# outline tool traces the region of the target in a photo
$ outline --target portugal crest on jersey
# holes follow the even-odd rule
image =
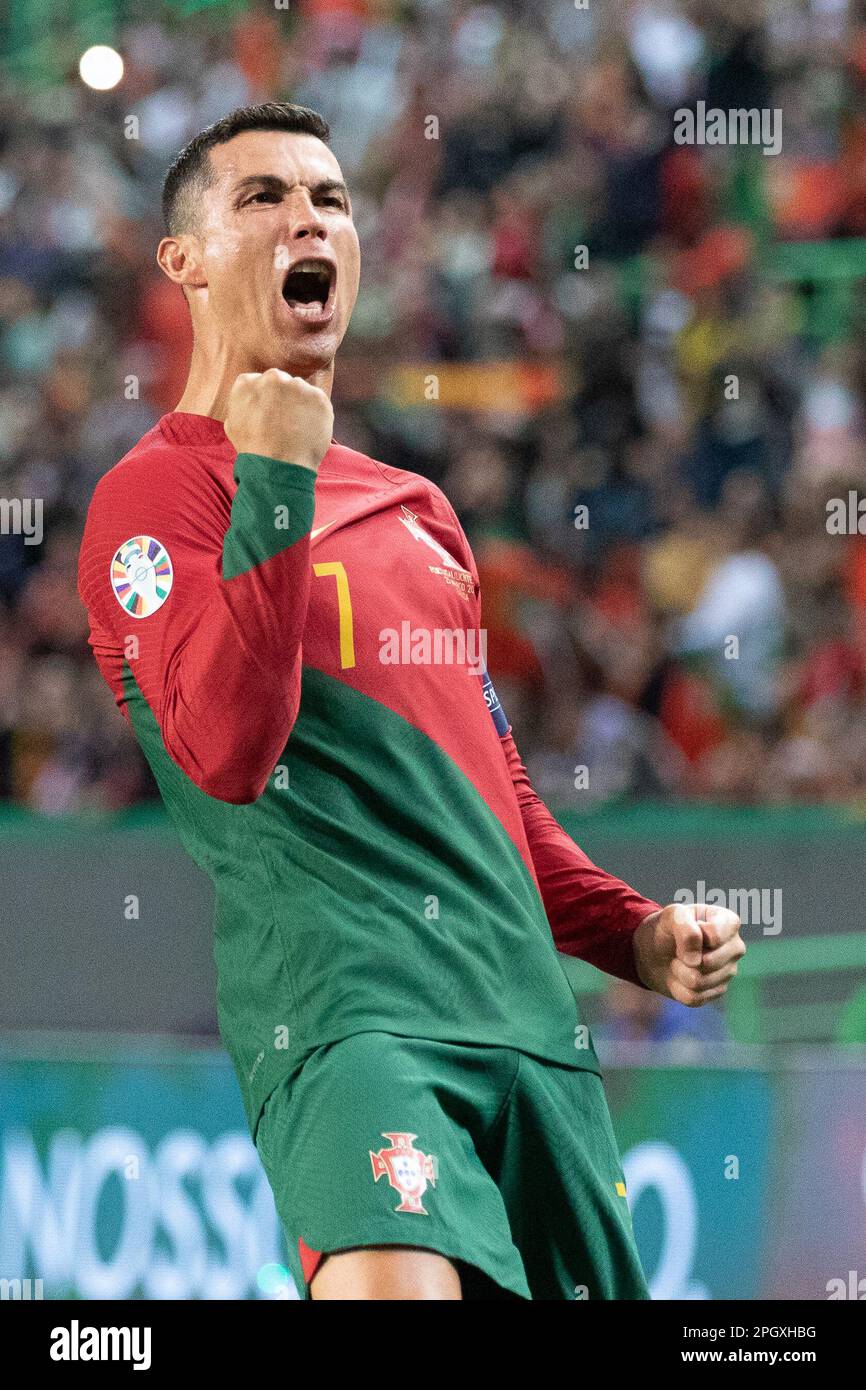
[[[397,1212],[411,1212],[428,1215],[421,1201],[429,1181],[435,1187],[437,1175],[435,1158],[414,1148],[415,1134],[401,1132],[383,1133],[382,1136],[390,1141],[391,1147],[369,1152],[375,1181],[386,1175],[390,1186],[400,1193],[402,1201],[393,1209]]]
[[[158,610],[169,596],[173,581],[173,571],[168,553],[161,543],[149,536],[141,535],[129,539],[120,546],[113,557],[110,574],[112,589],[120,606],[134,619],[146,618]]]

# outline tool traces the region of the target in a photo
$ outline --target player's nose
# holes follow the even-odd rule
[[[299,190],[287,202],[289,226],[287,230],[290,240],[301,240],[308,238],[326,241],[328,235],[326,223],[313,203],[307,190]]]

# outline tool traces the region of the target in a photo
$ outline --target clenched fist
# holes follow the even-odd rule
[[[229,395],[225,425],[226,435],[238,453],[253,453],[317,470],[330,445],[333,425],[333,409],[327,393],[301,379],[274,367],[263,373],[244,373],[237,377]]]
[[[737,963],[747,950],[740,934],[741,920],[732,910],[719,906],[698,903],[693,905],[671,904],[643,919],[634,934],[633,942],[637,972],[644,985],[650,989],[691,1007],[699,1006],[724,994],[730,981],[737,973]]]

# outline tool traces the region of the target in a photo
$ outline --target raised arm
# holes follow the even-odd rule
[[[239,450],[234,471],[237,489],[228,515],[227,498],[192,450],[188,459],[158,449],[111,472],[99,483],[88,517],[79,568],[79,590],[91,618],[91,643],[102,671],[124,712],[133,682],[155,717],[168,755],[203,792],[230,803],[252,802],[260,795],[293,727],[300,699],[301,643],[310,592],[309,535],[313,517],[316,470],[330,439],[332,416],[325,393],[280,372],[239,378],[231,397],[225,431]]]

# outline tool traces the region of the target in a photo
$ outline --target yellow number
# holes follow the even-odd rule
[[[344,670],[355,666],[352,608],[347,575],[342,562],[315,563],[313,567],[315,576],[320,577],[333,575],[336,579],[340,632],[340,646],[341,666]]]

